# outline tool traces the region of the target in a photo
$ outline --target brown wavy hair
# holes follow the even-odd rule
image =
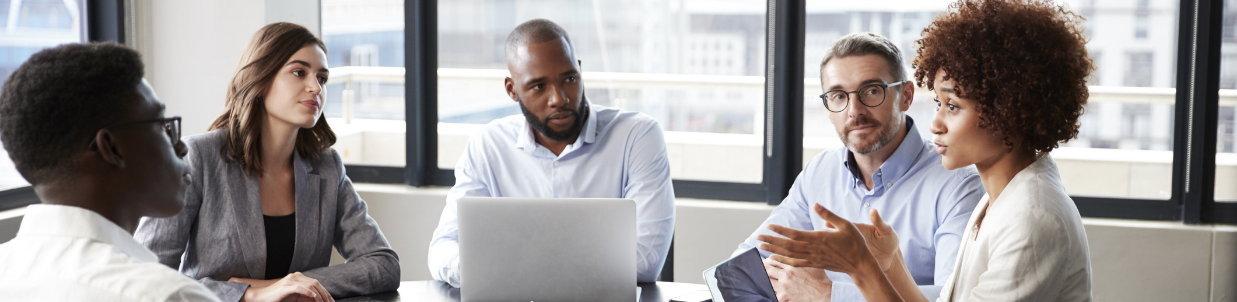
[[[1077,137],[1079,126],[1078,119],[1084,112],[1089,94],[1086,79],[1094,67],[1085,45],[1086,41],[1081,24],[1083,18],[1064,7],[1047,1],[1025,0],[961,0],[951,5],[948,12],[938,16],[922,33],[923,38],[917,41],[917,57],[911,66],[916,69],[915,78],[922,86],[933,90],[936,74],[942,70],[946,73],[944,79],[955,80],[958,95],[975,101],[980,115],[979,127],[992,129],[1004,135],[1003,141],[1012,152],[1015,141],[1019,143],[1019,148],[1034,152],[1049,152],[1064,142]]]
[[[260,176],[263,172],[261,154],[261,129],[267,116],[263,98],[269,91],[275,76],[290,57],[305,46],[314,45],[326,52],[325,44],[304,27],[293,23],[279,22],[265,26],[255,33],[248,43],[229,86],[225,106],[227,110],[212,123],[208,130],[224,129],[225,143],[221,151],[228,157],[242,165],[246,174]],[[311,129],[299,129],[295,142],[295,150],[304,158],[316,161],[336,142],[336,137],[323,114]]]

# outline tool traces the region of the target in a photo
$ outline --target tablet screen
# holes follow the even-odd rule
[[[777,301],[772,285],[765,270],[764,265],[757,249],[753,248],[740,254],[705,271],[704,276],[712,294],[714,302],[773,302]]]

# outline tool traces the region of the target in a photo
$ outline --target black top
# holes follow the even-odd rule
[[[294,251],[296,229],[295,220],[295,213],[284,216],[271,216],[263,215],[267,245],[266,273],[264,279],[273,279],[285,277],[289,272],[290,266]]]

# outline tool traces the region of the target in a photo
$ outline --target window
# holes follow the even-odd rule
[[[546,18],[566,29],[575,47],[575,54],[582,63],[582,76],[586,97],[591,104],[640,112],[654,117],[665,132],[672,177],[677,180],[752,183],[762,182],[761,148],[763,144],[766,1],[757,0],[618,1],[540,1],[459,0],[438,2],[438,167],[442,169],[454,169],[468,136],[480,130],[483,124],[502,117],[522,114],[516,103],[506,95],[502,80],[508,76],[503,47],[508,34],[519,24],[535,18]]]
[[[404,19],[404,2],[400,0],[322,0],[322,37],[327,47],[331,76],[326,89],[327,97],[324,113],[337,136],[336,149],[346,164],[360,164],[374,166],[403,167],[406,160],[405,154]]]
[[[1148,27],[1151,23],[1150,18],[1150,0],[1139,0],[1135,9],[1134,10],[1134,39],[1146,39],[1148,36]]]
[[[1234,30],[1237,26],[1237,5],[1233,5],[1232,1],[1225,0],[1223,6],[1222,19],[1220,79],[1219,89],[1219,103],[1217,115],[1217,127],[1215,187],[1214,198],[1217,202],[1233,204],[1237,202],[1237,186],[1230,185],[1237,182],[1237,34]]]
[[[365,158],[349,161],[349,176],[380,175],[368,181],[450,186],[453,181],[451,171],[467,139],[489,121],[520,112],[502,89],[501,80],[507,75],[502,50],[506,35],[519,23],[534,18],[549,18],[569,30],[583,64],[587,95],[592,103],[651,114],[665,128],[676,192],[679,197],[780,201],[798,166],[823,150],[841,145],[822,107],[815,99],[820,92],[818,58],[840,35],[867,30],[889,37],[903,50],[907,64],[914,58],[913,44],[923,29],[951,2],[903,1],[878,6],[856,3],[809,1],[705,0],[618,2],[476,0],[408,2],[407,31],[393,19],[403,12],[398,1],[382,0],[349,1],[323,0],[323,33],[331,49],[333,72],[328,113],[343,143]],[[1063,2],[1086,18],[1084,28],[1096,68],[1088,80],[1091,95],[1079,137],[1054,152],[1067,188],[1084,216],[1198,222],[1237,221],[1237,208],[1213,210],[1230,203],[1213,203],[1180,179],[1199,178],[1207,163],[1184,160],[1218,137],[1216,180],[1224,184],[1237,176],[1233,122],[1237,97],[1230,84],[1220,91],[1220,111],[1188,111],[1177,104],[1201,97],[1205,89],[1178,90],[1178,77],[1191,79],[1185,87],[1205,87],[1215,68],[1228,70],[1237,53],[1232,47],[1235,21],[1194,18],[1194,10],[1181,11],[1173,0],[1125,1],[1076,0]],[[1193,35],[1195,27],[1223,32],[1225,63],[1180,54],[1191,47],[1220,48],[1218,43],[1191,39],[1178,42],[1178,33]],[[923,123],[931,119],[930,92],[921,88],[908,115]],[[1182,130],[1211,113],[1220,117],[1216,138]],[[404,103],[368,100],[398,96],[406,78],[409,83]],[[765,62],[788,62],[805,68],[765,68]],[[1237,194],[1228,186],[1219,186],[1215,198]],[[1216,12],[1209,2],[1200,2],[1200,12]],[[1235,82],[1233,72],[1221,72],[1222,82]],[[402,52],[401,41],[410,47],[402,58],[388,55]],[[1130,35],[1130,28],[1145,27],[1144,33]],[[796,37],[800,27],[805,38],[801,47]],[[1195,26],[1177,28],[1178,19]],[[1237,15],[1225,5],[1224,17]],[[398,111],[406,107],[407,123]],[[1182,104],[1208,104],[1208,99]]]
[[[1126,54],[1127,59],[1126,68],[1123,85],[1135,87],[1151,87],[1154,74],[1153,57],[1153,52],[1137,51],[1135,52],[1130,52]]]
[[[24,62],[33,54],[43,49],[65,43],[86,41],[83,25],[84,1],[38,0],[0,0],[0,23],[4,30],[0,30],[0,85]],[[30,185],[17,171],[5,151],[0,147],[0,191]]]
[[[1165,0],[1141,1],[1080,1],[1067,3],[1068,7],[1085,18],[1084,25],[1089,40],[1088,47],[1097,68],[1089,79],[1091,96],[1086,113],[1082,117],[1079,137],[1052,153],[1060,166],[1067,191],[1072,195],[1170,199],[1172,190],[1172,136],[1175,95],[1175,73],[1154,71],[1175,71],[1177,2]],[[909,1],[886,3],[877,8],[864,4],[845,4],[832,2],[808,1],[805,24],[804,163],[824,150],[842,146],[835,129],[827,120],[828,112],[816,96],[821,93],[819,67],[823,54],[839,36],[857,32],[873,32],[888,38],[900,48],[908,73],[914,75],[910,65],[915,57],[915,42],[921,33],[949,3]],[[916,123],[923,138],[932,138],[926,123],[931,121],[934,108],[931,91],[917,87],[914,101],[907,113]],[[1140,37],[1120,33],[1141,25],[1143,29]],[[1137,18],[1131,18],[1130,11],[1137,11]],[[1117,55],[1101,56],[1102,52]]]

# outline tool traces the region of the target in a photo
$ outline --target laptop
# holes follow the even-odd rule
[[[532,301],[541,302],[564,301],[637,301],[636,270],[636,222],[635,203],[632,199],[522,198],[463,197],[457,202],[462,301]]]
[[[703,276],[711,294],[713,302],[738,301],[762,301],[777,302],[776,294],[769,279],[760,255],[756,248],[752,248],[721,263],[704,271]]]

